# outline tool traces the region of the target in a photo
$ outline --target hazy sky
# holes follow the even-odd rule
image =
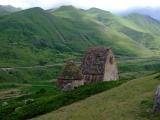
[[[92,7],[96,7],[102,9],[112,11],[124,10],[129,8],[140,7],[156,7],[160,6],[160,0],[0,0],[0,5],[11,5],[17,7],[25,8],[36,7],[40,7],[44,9],[54,8],[58,7],[62,5],[72,5],[76,7],[81,8],[87,9]]]

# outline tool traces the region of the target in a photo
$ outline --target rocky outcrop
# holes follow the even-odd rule
[[[154,104],[153,108],[153,112],[157,112],[155,111],[160,110],[160,84],[157,88],[155,96]]]
[[[114,55],[111,49],[110,48],[102,47],[90,47],[86,52],[86,53],[83,58],[83,60],[81,66],[81,72],[83,76],[84,83],[87,84],[94,82],[102,81],[106,81],[117,80],[119,79],[118,75],[118,71]]]
[[[62,93],[64,93],[74,90],[74,86],[70,83],[69,83],[65,86],[64,87],[62,90]]]
[[[58,89],[63,89],[65,85],[66,86],[69,82],[70,83],[75,87],[80,86],[78,85],[83,85],[82,74],[81,74],[79,69],[73,61],[68,61],[64,66],[60,72],[60,73],[57,79],[57,83],[56,85]]]

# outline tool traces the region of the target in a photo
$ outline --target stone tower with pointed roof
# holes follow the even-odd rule
[[[114,55],[111,49],[112,48],[102,47],[89,47],[86,52],[83,58],[81,65],[81,72],[83,76],[84,84],[88,84],[93,82],[104,81],[109,81],[114,80],[114,81],[119,79],[117,66],[116,63]]]

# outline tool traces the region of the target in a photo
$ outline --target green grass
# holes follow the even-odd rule
[[[30,82],[38,82],[46,80],[55,79],[56,79],[59,73],[63,66],[63,64],[61,63],[52,67],[36,68],[37,67],[29,68],[18,68],[10,70],[0,70],[0,79],[1,83],[6,82],[17,82],[21,83]],[[135,58],[133,57],[129,58],[121,57],[116,59],[118,68],[119,69],[119,73],[130,72],[150,71],[158,71],[160,70],[159,57],[141,58]],[[58,55],[60,61],[60,57],[62,57],[62,55]],[[76,64],[79,65],[79,63]]]
[[[59,73],[59,70],[63,67],[61,66],[52,66],[54,67],[38,68],[31,68],[17,69],[7,70],[9,71],[0,70],[0,81],[3,82],[18,82],[23,83],[31,81],[39,81],[52,79],[56,79]]]
[[[21,120],[22,119],[26,119],[30,118],[43,114],[47,113],[53,110],[55,110],[63,106],[65,106],[81,100],[86,98],[92,95],[105,91],[118,86],[127,81],[113,81],[111,82],[102,82],[94,83],[89,85],[81,86],[75,89],[75,90],[65,94],[60,94],[57,90],[57,92],[55,91],[57,94],[54,95],[54,92],[52,93],[44,93],[40,95],[29,95],[25,97],[25,96],[13,100],[9,100],[8,103],[13,105],[6,107],[0,109],[1,116],[0,117],[2,120],[4,119],[6,120],[11,118],[17,120],[17,119]],[[24,106],[21,104],[17,104],[16,102],[24,99],[25,98],[34,98],[36,101],[33,103],[29,105]],[[18,111],[15,112],[14,109],[19,106],[23,107]],[[8,114],[9,113],[11,114]]]
[[[151,75],[135,79],[127,82],[118,87],[112,89],[99,94],[95,95],[84,100],[65,107],[63,107],[57,110],[52,112],[45,115],[43,115],[33,119],[34,120],[46,119],[50,119],[54,118],[54,120],[60,120],[58,119],[64,120],[68,119],[77,120],[85,119],[90,120],[102,120],[106,119],[110,120],[117,119],[125,119],[129,120],[138,119],[152,119],[156,120],[160,119],[159,114],[159,112],[158,112],[154,114],[151,112],[153,105],[153,99],[155,94],[156,88],[159,83],[159,80],[155,79],[155,77],[160,74],[153,74]]]
[[[19,87],[19,86],[14,84],[10,84],[8,85],[1,85],[0,87],[0,91],[8,90],[11,89]]]
[[[117,64],[118,65],[118,69],[121,70],[118,72],[130,72],[128,71],[132,72],[136,72],[139,71],[137,72],[146,71],[160,71],[159,57],[153,57],[149,58],[133,58],[124,60],[123,58],[122,62],[120,59]]]

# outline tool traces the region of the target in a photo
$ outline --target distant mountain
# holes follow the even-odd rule
[[[22,10],[20,9],[22,8],[16,8],[12,6],[8,5],[3,5],[5,6],[0,5],[0,13],[3,12],[3,13],[14,12]]]
[[[139,39],[139,43],[141,43],[145,46],[153,50],[157,50],[160,51],[160,22],[157,20],[147,15],[133,14],[131,14],[129,15],[125,17],[123,17],[134,23],[138,26],[144,29],[147,32],[143,32],[141,38]]]
[[[129,37],[133,40],[150,49],[154,50],[158,50],[158,53],[160,50],[160,43],[159,32],[160,26],[158,21],[150,17],[146,16],[136,15],[132,15],[129,17],[120,17],[113,14],[107,11],[104,11],[96,8],[92,8],[86,11],[86,12],[91,14],[93,18],[100,22],[106,26],[115,30],[119,32],[124,34]],[[128,19],[131,18],[133,19]]]
[[[134,41],[129,37],[121,33],[115,29],[115,30],[110,27],[106,26],[93,18],[93,14],[85,11],[81,11],[76,8],[72,6],[63,6],[49,12],[44,10],[40,8],[33,8],[13,13],[0,17],[0,66],[16,66],[37,65],[43,63],[47,64],[54,63],[61,63],[72,59],[73,60],[80,61],[88,46],[104,46],[111,47],[117,58],[118,57],[134,57],[149,56],[153,54],[153,52],[142,45]]]
[[[155,8],[151,7],[138,7],[136,8],[128,9],[124,11],[117,12],[116,14],[124,16],[134,13],[137,13],[138,14],[151,16],[153,18],[158,20],[159,22],[160,20],[160,16],[159,15],[160,11],[160,7],[153,7]]]
[[[147,15],[142,15],[134,13],[132,14],[131,14],[127,16],[123,17],[131,21],[137,25],[141,27],[147,31],[152,33],[158,36],[160,36],[160,22],[157,20]]]

